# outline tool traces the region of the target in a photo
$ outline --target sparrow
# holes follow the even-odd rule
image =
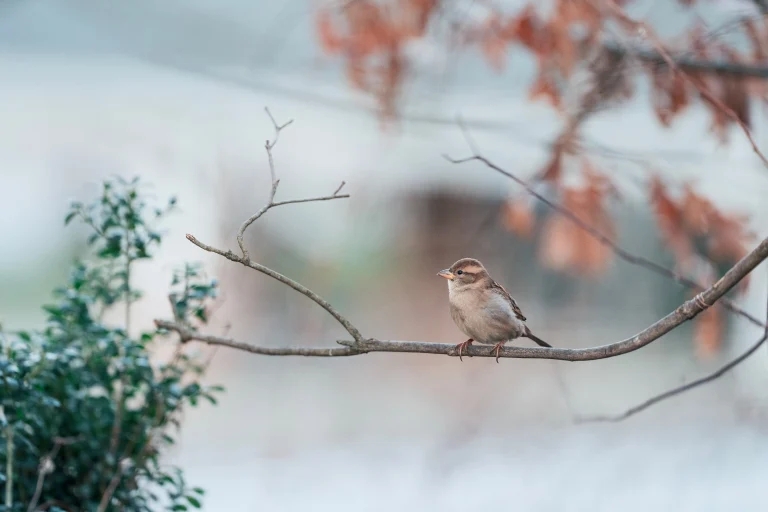
[[[463,351],[473,342],[484,344],[495,344],[491,352],[496,355],[497,364],[500,351],[506,342],[521,337],[529,338],[540,346],[552,348],[549,344],[532,334],[525,323],[526,319],[516,302],[504,288],[493,280],[481,262],[472,258],[464,258],[457,261],[449,268],[440,271],[437,275],[448,280],[450,311],[453,320],[459,328],[470,339],[457,345],[458,353],[460,360]]]

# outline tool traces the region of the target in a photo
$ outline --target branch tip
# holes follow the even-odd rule
[[[341,184],[339,186],[335,191],[333,194],[333,197],[337,197],[339,193],[346,184],[346,182],[342,180]],[[345,197],[349,197],[348,195]]]

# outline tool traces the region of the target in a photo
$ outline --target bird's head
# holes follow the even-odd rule
[[[456,262],[450,267],[441,271],[436,274],[448,280],[448,285],[450,290],[457,290],[481,282],[487,278],[488,274],[485,268],[480,261],[472,258],[462,258]]]

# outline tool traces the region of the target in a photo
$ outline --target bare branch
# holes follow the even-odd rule
[[[480,154],[476,153],[469,157],[461,159],[455,159],[447,155],[443,155],[450,163],[459,164],[477,161],[514,181],[521,186],[532,196],[568,219],[609,249],[620,258],[632,264],[637,265],[669,278],[689,288],[700,290],[704,289],[701,285],[669,269],[646,258],[634,254],[624,249],[569,210],[558,203],[547,198],[538,192],[526,182],[514,174],[499,166]],[[724,298],[719,302],[727,309],[743,317],[759,327],[767,327],[764,322],[735,305],[731,300]]]
[[[334,197],[338,196],[339,193],[346,184],[346,182],[344,181],[342,181],[338,188],[334,191],[333,196]],[[345,197],[349,197],[348,195]]]
[[[73,444],[81,439],[78,437],[54,437],[54,447],[41,459],[38,468],[38,476],[34,493],[32,498],[27,508],[27,512],[35,512],[38,502],[42,493],[45,477],[54,471],[54,460],[61,447],[66,445]]]
[[[505,347],[500,352],[501,358],[549,359],[571,361],[584,361],[609,358],[638,350],[666,334],[714,304],[768,257],[768,237],[735,265],[717,282],[635,336],[610,344],[586,349]],[[311,348],[275,349],[253,346],[230,339],[198,334],[181,325],[160,320],[155,321],[157,326],[178,332],[189,340],[196,340],[215,345],[220,345],[263,355],[348,356],[371,352],[387,352],[458,355],[456,344],[435,343],[419,341],[395,341],[362,338],[359,332],[329,304],[301,285],[263,266],[245,261],[230,251],[226,252],[207,246],[187,234],[188,239],[205,250],[215,253],[264,273],[293,288],[312,299],[336,318],[353,335],[354,341],[337,340],[354,352],[328,352],[334,349],[317,349]],[[493,351],[485,347],[470,345],[465,354],[480,357],[493,357]]]
[[[357,355],[363,353],[348,347],[322,348],[298,347],[288,347],[282,348],[262,347],[241,342],[225,337],[200,334],[180,324],[161,320],[155,320],[155,324],[159,328],[165,329],[176,332],[186,340],[195,340],[203,342],[209,345],[226,347],[256,354],[278,356],[297,356],[330,357]]]
[[[268,203],[255,214],[244,221],[239,230],[237,236],[237,241],[245,260],[250,260],[250,256],[244,244],[244,233],[247,228],[270,209],[279,206],[290,204],[331,200],[349,198],[349,195],[338,195],[345,184],[344,180],[332,195],[320,197],[276,202],[274,201],[280,181],[276,176],[274,161],[272,150],[278,142],[279,136],[282,130],[294,122],[292,119],[282,125],[278,125],[268,108],[264,108],[271,121],[275,130],[274,141],[265,141],[265,147],[268,157],[271,180],[271,186]]]
[[[291,200],[281,201],[272,204],[271,207],[276,207],[290,204],[294,204],[312,202],[328,201],[329,200],[349,198],[351,196],[348,194],[337,195],[335,192],[333,195],[308,198]],[[344,184],[342,181],[342,186]],[[338,189],[342,188],[340,186]]]
[[[362,341],[363,337],[357,329],[328,302],[317,294],[299,283],[263,265],[253,262],[245,256],[239,257],[231,251],[225,251],[203,243],[198,240],[191,234],[187,234],[186,238],[191,242],[203,250],[223,256],[231,261],[236,262],[262,273],[290,287],[309,298],[325,310],[339,322],[352,337],[356,341]]]
[[[698,60],[670,54],[673,62],[679,70],[691,72],[703,72],[736,77],[753,78],[768,78],[768,66],[755,66],[733,62],[721,61]],[[638,48],[624,48],[614,44],[607,44],[603,46],[609,53],[618,57],[631,57],[647,63],[668,67],[668,62],[660,53]]]
[[[118,470],[116,470],[110,481],[107,488],[102,496],[97,509],[97,512],[105,512],[118,486],[123,475],[127,459],[118,460]]]
[[[293,123],[293,119],[291,119],[282,125],[278,125],[270,111],[268,107],[265,107],[265,111],[270,119],[273,125],[275,132],[274,140],[271,143],[267,140],[267,145],[270,149],[274,147],[278,140],[280,132],[285,128]]]
[[[768,339],[768,326],[764,329],[761,337],[743,353],[714,372],[710,374],[686,384],[679,386],[657,395],[639,404],[628,409],[621,414],[613,415],[578,416],[574,419],[577,423],[600,422],[617,422],[628,418],[658,403],[715,380],[719,378],[746,360],[760,348]],[[768,297],[766,300],[766,322],[768,325]]]

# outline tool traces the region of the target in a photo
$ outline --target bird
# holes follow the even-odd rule
[[[472,258],[461,258],[450,267],[442,270],[436,274],[448,280],[450,310],[452,319],[459,328],[470,339],[456,346],[460,360],[463,352],[473,342],[494,345],[491,354],[495,354],[497,364],[501,348],[510,340],[522,337],[529,338],[541,347],[553,348],[551,345],[534,335],[525,323],[527,319],[516,302],[506,290],[492,278],[479,260]]]

